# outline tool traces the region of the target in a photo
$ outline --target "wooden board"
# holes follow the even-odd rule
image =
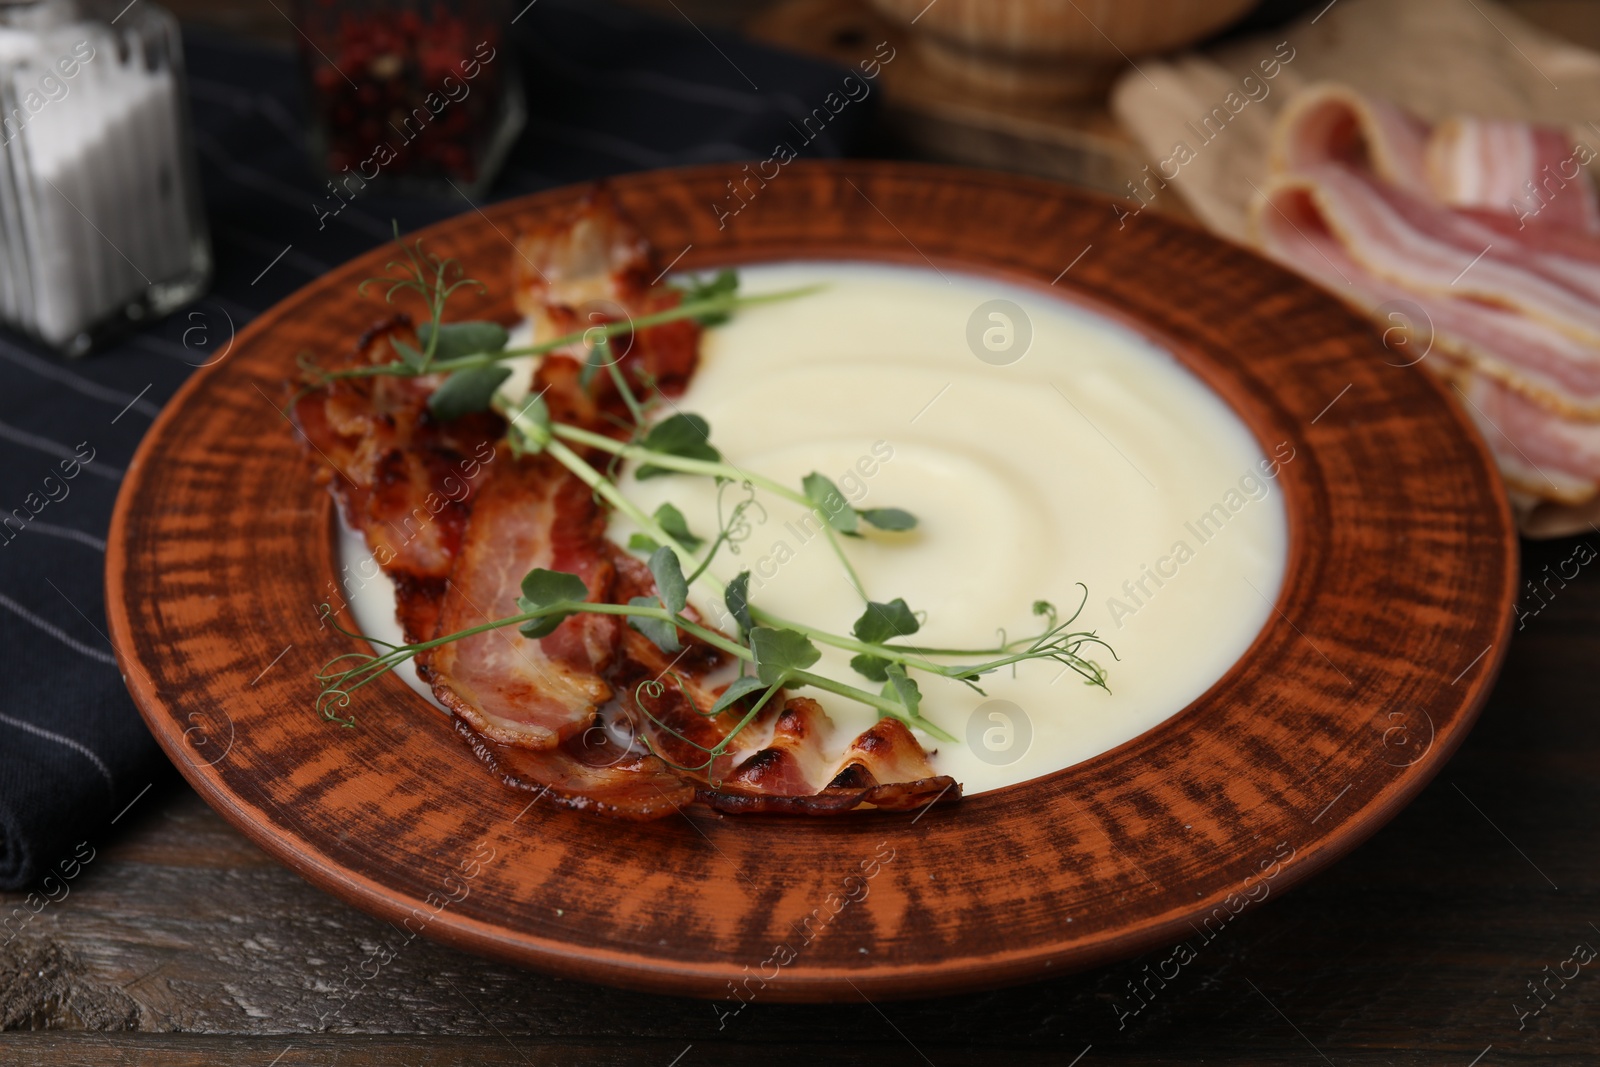
[[[853,68],[873,55],[879,42],[889,42],[895,57],[883,67],[876,86],[882,91],[881,133],[888,143],[867,148],[866,155],[904,154],[914,158],[987,167],[1063,180],[1110,195],[1130,196],[1125,184],[1139,174],[1144,162],[1141,150],[1115,122],[1102,100],[1077,103],[1027,104],[985,99],[940,77],[928,68],[901,29],[880,16],[863,0],[784,0],[748,20],[745,28],[752,36],[779,47],[825,58]],[[1182,205],[1163,205],[1163,210],[1183,215]]]

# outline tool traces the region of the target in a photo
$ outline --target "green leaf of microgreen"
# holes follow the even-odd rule
[[[521,583],[521,596],[535,606],[526,610],[533,610],[562,602],[582,602],[588,599],[588,589],[582,578],[569,572],[553,571],[542,568],[534,568],[527,573]]]
[[[919,719],[920,691],[916,681],[907,676],[904,666],[897,663],[890,663],[885,670],[887,680],[881,692],[882,696],[895,700],[903,706],[911,719]]]
[[[899,532],[914,529],[918,521],[916,517],[903,509],[891,507],[887,508],[857,509],[857,515],[861,519],[879,530]]]
[[[391,336],[389,340],[391,346],[405,365],[414,370],[420,370],[428,361],[425,354],[406,342],[397,339]]]
[[[488,366],[458,370],[450,374],[428,400],[429,411],[436,419],[447,421],[487,409],[497,389],[511,374],[510,368],[502,366]]]
[[[822,514],[825,520],[836,530],[850,536],[859,536],[858,531],[857,513],[832,481],[819,473],[811,472],[801,481],[806,496]]]
[[[437,329],[437,337],[432,346],[432,358],[440,360],[498,352],[505,348],[509,340],[507,329],[497,323],[486,321],[463,321],[439,325]],[[418,337],[426,350],[434,336],[435,331],[432,322],[425,322],[418,329]]]
[[[602,336],[590,348],[580,372],[579,383],[582,389],[587,390],[594,378],[596,373],[608,365],[612,360],[609,339]]]
[[[802,634],[791,629],[759,626],[751,630],[749,640],[755,658],[758,678],[769,686],[783,684],[794,671],[807,669],[820,658],[820,651]]]
[[[724,269],[708,280],[692,279],[683,287],[684,303],[697,302],[712,299],[733,297],[737,291],[739,283],[737,272],[731,269]],[[731,312],[724,310],[708,312],[695,316],[695,321],[705,326],[716,326],[728,322]]]
[[[748,634],[755,626],[750,611],[748,587],[751,576],[749,570],[744,570],[726,585],[724,598],[726,606],[744,632]]]
[[[717,714],[725,710],[742,697],[754,691],[766,688],[768,685],[755,676],[744,675],[735,679],[713,705],[711,709],[712,715]]]
[[[858,640],[871,644],[880,644],[894,637],[911,635],[918,631],[920,624],[903,599],[897,598],[887,603],[869,602],[864,613],[854,624],[853,633]]]
[[[704,543],[703,539],[693,534],[689,529],[685,517],[672,503],[663,503],[652,515],[663,530],[690,551],[696,550]]]
[[[507,439],[511,446],[513,453],[519,456],[542,452],[551,438],[551,420],[549,410],[541,394],[534,394],[519,404],[506,407],[503,412],[508,422]]]
[[[696,550],[704,544],[704,540],[691,532],[681,511],[669,502],[658,507],[652,515],[659,526],[676,541],[691,551]],[[661,546],[651,535],[636,531],[629,538],[628,546],[631,550],[653,553]]]
[[[721,455],[709,442],[709,423],[699,415],[679,413],[661,421],[653,426],[640,443],[645,449],[686,458],[715,462],[721,460]],[[665,468],[646,464],[638,469],[635,476],[641,480],[673,473]]]
[[[851,659],[850,664],[853,670],[874,681],[883,682],[887,680],[887,669],[891,661],[862,652]]]
[[[675,614],[682,612],[687,604],[687,586],[678,556],[672,549],[662,545],[653,552],[648,562],[649,568],[656,581],[658,593],[667,610]]]
[[[629,616],[628,625],[642,634],[664,652],[673,653],[680,651],[682,646],[678,638],[676,628],[671,622],[647,617]],[[632,597],[629,602],[630,606],[656,608],[661,605],[656,597]]]
[[[521,583],[522,596],[516,602],[523,613],[538,611],[563,603],[578,604],[588,600],[588,589],[583,580],[575,574],[536,568],[527,573]],[[521,624],[518,631],[526,637],[537,638],[553,632],[573,611],[553,613]]]

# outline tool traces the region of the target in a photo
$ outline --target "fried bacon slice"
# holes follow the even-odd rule
[[[684,634],[682,651],[668,655],[617,616],[578,613],[541,639],[527,639],[508,626],[456,640],[417,656],[417,666],[474,754],[507,784],[564,807],[635,820],[659,818],[698,800],[719,811],[828,815],[863,808],[902,810],[960,797],[960,785],[933,772],[926,753],[902,722],[884,719],[829,756],[832,723],[815,700],[778,693],[738,738],[765,738],[753,752],[729,749],[708,766],[705,753],[725,743],[753,696],[714,717],[708,711],[726,686],[729,655]],[[536,566],[582,577],[591,602],[619,603],[658,592],[647,566],[605,538],[606,516],[588,486],[547,456],[515,456],[502,441],[504,421],[489,413],[438,424],[426,409],[437,378],[378,377],[340,380],[306,395],[295,404],[295,421],[349,525],[362,531],[380,566],[397,582],[397,609],[409,642],[421,642],[516,614],[521,579]],[[629,321],[679,304],[682,292],[660,284],[652,250],[603,187],[562,218],[522,235],[514,261],[516,298],[541,340],[608,322]],[[617,335],[611,357],[637,395],[681,393],[696,367],[701,327],[687,319]],[[627,410],[608,372],[580,382],[586,345],[546,355],[533,378],[555,419],[617,434]],[[372,330],[342,366],[392,360],[390,338],[416,344],[409,320],[397,316]]]
[[[952,777],[936,775],[925,752],[904,724],[894,719],[883,719],[855,739],[840,758],[828,758],[824,748],[831,721],[818,703],[808,698],[790,697],[776,721],[771,741],[743,760],[721,785],[699,789],[698,797],[717,810],[732,814],[754,812],[797,814],[834,814],[862,807],[902,810],[926,806],[959,789]]]
[[[670,814],[694,800],[694,786],[669,769],[661,759],[614,744],[598,724],[552,749],[536,750],[489,741],[458,718],[456,729],[480,759],[509,786],[534,793],[559,806],[631,820],[649,820]]]
[[[375,377],[338,380],[300,396],[293,406],[293,420],[317,465],[317,478],[329,487],[348,526],[363,533],[375,560],[397,584],[398,616],[408,642],[426,640],[435,633],[439,601],[456,559],[473,497],[505,428],[499,416],[487,412],[441,424],[429,415],[426,400],[439,383],[436,378]],[[390,341],[418,344],[409,317],[397,314],[375,325],[331,370],[392,361],[396,357]]]
[[[501,453],[478,493],[459,555],[441,603],[437,625],[438,635],[462,631],[516,613],[522,577],[534,567],[572,572],[583,578],[593,600],[609,593],[613,568],[599,547],[605,522],[587,487],[546,456],[517,458]],[[610,663],[617,638],[615,617],[582,613],[567,619],[548,636],[530,641],[509,628],[495,629],[449,643],[417,657],[439,700],[489,741],[545,750],[588,728],[612,691],[600,674]]]
[[[536,342],[620,321],[630,321],[677,306],[684,299],[681,290],[657,283],[661,275],[648,242],[621,209],[607,186],[595,189],[568,214],[524,233],[517,241],[517,254],[513,259],[513,285],[518,309],[531,320]],[[682,392],[696,366],[702,328],[686,318],[613,337],[610,354],[636,394],[647,397],[657,388],[670,397]],[[609,374],[596,375],[586,390],[577,383],[590,346],[583,344],[561,349],[542,360],[532,391],[545,390],[552,418],[593,429],[611,428],[604,415],[619,416],[626,411]]]

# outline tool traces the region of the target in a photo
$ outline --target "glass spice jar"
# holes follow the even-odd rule
[[[170,14],[152,3],[5,0],[0,11],[0,318],[70,355],[79,355],[141,320],[168,313],[200,295],[210,278],[211,258],[192,145],[178,25]]]
[[[298,5],[301,56],[310,114],[310,138],[313,161],[327,172],[333,194],[347,200],[371,184],[409,192],[455,195],[456,191],[475,197],[488,187],[526,119],[520,84],[505,37],[510,4],[491,0],[463,0],[451,4],[393,0],[302,0]]]

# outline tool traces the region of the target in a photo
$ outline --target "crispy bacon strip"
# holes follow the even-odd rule
[[[729,711],[714,721],[706,714],[726,686],[712,685],[706,679],[727,666],[730,656],[683,633],[684,650],[668,655],[631,627],[621,627],[617,662],[609,676],[617,691],[620,708],[635,735],[647,739],[656,752],[680,767],[698,767],[706,758],[704,750],[715,748],[742,715],[742,711]],[[638,596],[656,596],[655,581],[644,563],[613,545],[610,554],[616,575],[612,599],[620,604]],[[696,776],[718,778],[733,768],[733,754],[725,754]],[[752,727],[759,730],[776,715],[776,706]],[[693,621],[704,622],[691,605],[684,614]]]
[[[884,719],[855,739],[841,755],[829,757],[823,748],[831,722],[816,701],[791,697],[777,716],[769,742],[735,766],[731,753],[711,767],[691,772],[680,768],[700,765],[704,754],[684,740],[709,749],[722,741],[741,715],[736,709],[713,720],[700,713],[715,700],[716,691],[700,680],[725,659],[713,649],[692,645],[671,660],[641,635],[623,626],[608,631],[617,640],[615,661],[606,675],[636,737],[642,734],[677,767],[619,742],[602,726],[592,707],[576,708],[561,720],[572,725],[554,746],[536,748],[521,740],[492,739],[477,727],[482,710],[463,697],[457,668],[432,666],[438,696],[458,714],[458,730],[478,755],[511,786],[548,793],[560,805],[633,819],[655,818],[695,798],[728,813],[832,814],[863,807],[902,810],[961,796],[954,780],[935,775],[921,746],[901,722]],[[648,698],[650,715],[640,714],[635,695],[639,681],[664,678],[670,670],[673,681]],[[613,583],[611,599],[621,599],[654,586],[633,581]],[[508,650],[488,652],[498,663],[485,671],[495,681],[506,671]],[[491,484],[480,497],[479,508],[494,506],[495,494]],[[481,637],[442,647],[460,647]],[[441,629],[452,624],[447,610]],[[535,699],[519,706],[544,706]]]
[[[633,820],[647,820],[669,815],[694,799],[694,789],[656,757],[630,752],[606,741],[603,730],[596,725],[552,749],[536,750],[489,741],[460,719],[456,729],[478,757],[512,787],[533,792],[559,806]]]
[[[520,312],[537,319],[551,306],[578,307],[596,300],[624,301],[649,288],[654,277],[653,253],[647,240],[621,210],[612,191],[602,186],[592,191],[564,216],[554,216],[541,225],[523,231],[516,241],[517,255],[512,259],[514,289]]]
[[[834,814],[862,807],[905,810],[960,797],[960,788],[951,777],[936,775],[923,749],[900,720],[883,719],[857,737],[839,758],[828,758],[824,748],[831,721],[818,703],[805,697],[790,698],[778,718],[769,744],[744,759],[724,783],[699,790],[699,798],[716,809],[730,813],[765,812],[799,814]]]
[[[677,306],[683,300],[680,290],[656,283],[660,275],[649,245],[606,187],[600,187],[578,204],[569,215],[522,234],[517,243],[513,281],[518,307],[533,323],[535,340],[553,338],[613,322],[628,321]],[[701,326],[690,320],[679,320],[611,338],[611,354],[636,393],[645,397],[657,388],[670,397],[681,393],[697,363]],[[590,346],[583,344],[561,350],[542,361],[533,391],[544,390],[554,419],[591,428],[613,430],[605,415],[619,417],[626,412],[610,376],[600,373],[586,390],[578,387],[578,376]]]
[[[458,560],[442,602],[437,628],[440,635],[462,631],[519,612],[516,604],[523,576],[534,567],[572,572],[583,578],[594,601],[608,594],[613,568],[600,549],[605,521],[585,486],[547,456],[519,460],[504,454],[479,491]],[[532,641],[505,627],[451,642],[419,657],[440,701],[489,741],[547,750],[587,728],[612,691],[600,674],[611,663],[618,625],[613,617],[581,613],[566,620],[551,634]]]
[[[431,378],[376,377],[342,380],[302,396],[294,406],[293,419],[317,464],[317,477],[330,487],[347,525],[362,532],[375,559],[397,585],[400,621],[408,642],[433,636],[440,596],[455,561],[474,493],[495,455],[493,442],[503,434],[503,422],[491,413],[442,424],[429,417],[425,401],[439,382]],[[355,349],[331,369],[392,361],[391,339],[418,344],[409,319],[399,314],[376,325],[363,336]]]

